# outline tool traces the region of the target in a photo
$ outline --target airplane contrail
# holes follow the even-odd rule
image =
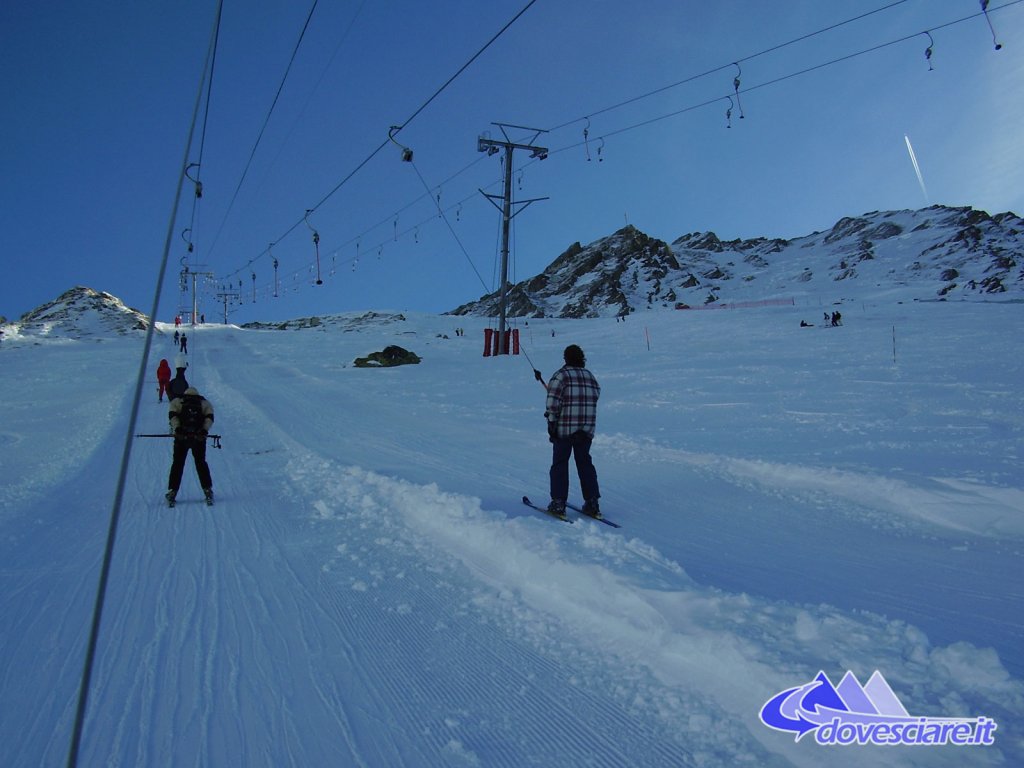
[[[909,138],[906,134],[905,139],[908,151],[920,186],[925,199],[926,203],[930,205],[930,202],[921,171]]]

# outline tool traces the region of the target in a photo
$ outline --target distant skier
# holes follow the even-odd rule
[[[180,332],[176,329],[173,338],[175,347],[180,349]]]
[[[163,397],[169,386],[172,376],[172,372],[169,364],[166,359],[161,359],[157,370],[158,392],[158,398],[159,402],[163,402]]]
[[[179,355],[175,361],[176,374],[168,386],[167,390],[168,396],[171,401],[181,397],[190,386],[185,376],[185,372],[187,367],[187,362],[183,356]]]
[[[555,515],[564,516],[569,487],[569,474],[568,465],[570,454],[574,456],[584,501],[583,512],[594,517],[601,517],[598,500],[600,495],[597,474],[590,454],[590,450],[596,427],[597,404],[600,393],[600,387],[595,377],[586,367],[586,359],[582,349],[575,344],[566,347],[563,354],[565,365],[554,374],[546,386],[547,392],[545,416],[549,438],[553,446],[552,463],[549,474],[551,500],[548,511]],[[543,382],[539,370],[535,376]]]
[[[214,422],[214,411],[211,403],[207,400],[193,387],[189,387],[180,398],[172,400],[169,409],[169,420],[174,439],[173,455],[166,496],[169,505],[174,505],[181,481],[185,462],[191,450],[199,481],[208,505],[213,503],[212,477],[206,459],[206,440],[208,433]]]
[[[183,354],[187,354],[188,351],[187,346],[187,338],[186,334],[182,333],[180,340],[180,350]]]

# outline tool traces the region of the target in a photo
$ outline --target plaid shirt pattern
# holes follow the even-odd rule
[[[547,386],[546,412],[548,420],[558,424],[558,438],[567,438],[578,431],[582,431],[591,437],[595,435],[597,408],[597,404],[600,394],[600,387],[596,379],[588,369],[568,366],[564,366],[552,376]]]

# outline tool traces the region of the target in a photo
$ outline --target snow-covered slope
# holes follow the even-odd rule
[[[209,451],[218,503],[207,509],[190,466],[175,510],[162,505],[171,448],[163,438],[134,438],[82,751],[82,765],[209,766],[945,766],[1024,765],[1024,535],[1022,314],[1013,303],[865,303],[845,307],[843,328],[798,327],[821,315],[819,305],[712,312],[640,311],[628,319],[537,320],[519,326],[523,347],[546,376],[554,371],[566,343],[581,343],[603,387],[595,452],[606,514],[623,525],[618,531],[584,519],[561,524],[520,504],[523,493],[544,500],[550,451],[542,421],[544,395],[524,357],[483,358],[482,319],[427,316],[326,318],[301,330],[251,330],[210,325],[190,331],[190,379],[214,404],[224,448]],[[0,765],[57,767],[65,761],[87,632],[142,346],[141,337],[110,335],[105,342],[25,338],[0,347],[0,446],[0,707]],[[757,717],[766,700],[825,671],[835,681],[850,669],[863,681],[877,668],[913,715],[995,718],[994,747],[828,748],[766,728]],[[423,357],[420,365],[374,370],[353,367],[352,360],[395,342]],[[148,380],[136,432],[162,433],[167,411]],[[146,371],[172,352],[166,331],[157,337]]]
[[[763,301],[777,299],[832,302],[898,297],[915,299],[1024,298],[1024,222],[1012,212],[992,216],[972,209],[934,206],[916,211],[874,212],[838,221],[831,230],[790,240],[761,238],[723,242],[713,232],[696,232],[681,236],[669,244],[628,226],[583,248],[578,242],[555,259],[541,274],[510,287],[507,312],[512,316],[585,317],[620,315],[651,307]],[[498,296],[494,293],[455,309],[452,313],[497,316]]]

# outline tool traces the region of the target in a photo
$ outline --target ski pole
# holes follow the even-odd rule
[[[149,438],[174,438],[175,434],[165,433],[160,433],[158,434],[135,434],[134,437]],[[204,436],[207,438],[213,439],[213,447],[218,449],[222,448],[220,441],[221,441],[222,436],[218,434],[209,434]]]

